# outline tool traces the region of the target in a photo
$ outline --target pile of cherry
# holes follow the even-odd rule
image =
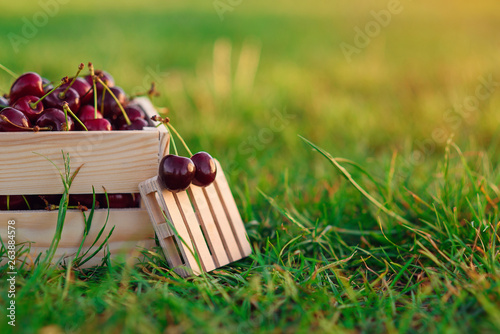
[[[140,109],[129,105],[129,101],[123,89],[115,85],[113,77],[105,71],[94,71],[91,63],[89,65],[91,74],[82,77],[78,76],[85,65],[80,64],[77,75],[70,79],[66,76],[55,86],[48,80],[33,72],[24,73],[15,80],[7,97],[0,97],[0,131],[4,132],[25,131],[69,131],[76,130],[99,131],[124,130],[141,130],[148,125],[144,112]]]
[[[79,76],[85,65],[81,63],[75,76],[71,78],[65,77],[58,83],[54,83],[34,72],[25,73],[15,79],[8,95],[0,96],[0,132],[38,131],[101,131],[124,130],[141,130],[148,125],[145,113],[139,108],[129,104],[130,101],[123,89],[115,85],[114,78],[107,72],[94,69],[92,64],[88,63],[89,75]],[[166,155],[160,163],[158,179],[163,187],[173,192],[185,190],[192,184],[203,187],[212,184],[216,175],[216,166],[212,157],[207,152],[199,152],[192,155],[184,141],[170,124],[168,119],[157,117],[154,121],[159,121],[176,133],[184,145],[191,158],[174,155]],[[0,210],[56,209],[62,196],[52,195],[41,195],[19,196],[0,196]],[[96,196],[95,207],[124,208],[138,207],[140,203],[140,194],[109,194]],[[81,195],[70,195],[69,206],[85,210],[94,204],[93,195],[83,194]],[[176,154],[175,142],[172,140]]]

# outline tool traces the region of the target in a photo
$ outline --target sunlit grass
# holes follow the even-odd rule
[[[460,108],[486,77],[500,83],[498,43],[499,2],[447,2],[432,4],[405,1],[405,9],[349,64],[338,47],[341,42],[353,43],[355,26],[363,27],[371,19],[370,10],[382,10],[388,2],[335,3],[243,2],[221,21],[209,0],[197,6],[156,1],[152,6],[130,1],[114,4],[91,1],[68,3],[17,55],[10,51],[6,33],[21,30],[21,18],[37,11],[17,1],[0,13],[1,62],[17,72],[35,70],[54,80],[73,73],[80,62],[92,61],[96,66],[108,70],[128,92],[147,86],[153,77],[163,95],[154,101],[157,106],[169,108],[169,117],[193,150],[207,150],[222,162],[246,225],[255,253],[249,258],[210,274],[208,281],[201,278],[182,279],[176,276],[157,252],[146,252],[138,265],[115,264],[90,270],[51,268],[39,274],[19,271],[18,326],[33,332],[50,325],[65,331],[154,333],[163,331],[220,332],[278,331],[289,332],[494,332],[500,328],[500,313],[498,245],[499,160],[500,85],[470,113],[460,113]],[[0,73],[0,92],[6,93],[12,78]],[[299,134],[330,155],[323,156],[299,138]],[[278,114],[282,121],[279,127],[271,127]],[[7,332],[6,322],[1,321],[0,332]],[[230,64],[215,60],[229,56]],[[351,176],[332,164],[332,158]],[[7,301],[2,276],[2,298]]]

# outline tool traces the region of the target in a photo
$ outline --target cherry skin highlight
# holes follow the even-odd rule
[[[11,103],[15,102],[20,98],[24,96],[31,95],[39,97],[43,96],[44,92],[42,79],[40,75],[34,72],[23,73],[20,77],[18,77],[11,87],[9,96]]]
[[[0,131],[9,132],[31,131],[31,125],[28,119],[24,113],[16,109],[11,107],[7,107],[0,111]]]
[[[38,103],[34,109],[32,108],[32,104],[39,101],[39,97],[29,95],[20,98],[11,106],[21,111],[28,117],[31,122],[35,122],[38,117],[42,114],[44,108],[42,103]]]
[[[187,189],[193,180],[196,170],[194,163],[189,158],[172,155],[166,155],[161,161],[159,167],[158,180],[161,186],[170,191],[177,192]]]

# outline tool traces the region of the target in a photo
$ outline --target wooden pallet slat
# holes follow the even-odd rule
[[[174,194],[174,197],[183,217],[184,222],[188,230],[190,237],[194,244],[204,271],[211,271],[216,268],[211,254],[209,250],[197,218],[189,199],[187,192],[184,191]]]
[[[199,223],[202,228],[209,247],[216,263],[217,267],[221,267],[230,263],[230,259],[229,259],[225,249],[220,235],[213,217],[203,190],[202,188],[192,185],[188,190],[189,195],[192,200]]]
[[[234,233],[237,238],[239,246],[243,256],[248,256],[251,252],[251,247],[246,234],[246,230],[242,219],[240,215],[226,178],[225,177],[220,164],[216,159],[216,163],[218,171],[215,182],[215,187],[220,198],[227,216],[228,217]]]
[[[213,216],[216,223],[224,245],[227,253],[232,263],[233,262],[243,257],[239,249],[239,246],[233,233],[228,219],[226,215],[220,199],[213,183],[203,189]]]

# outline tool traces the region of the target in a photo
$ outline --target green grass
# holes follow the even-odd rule
[[[392,332],[474,333],[497,332],[500,328],[500,273],[498,237],[500,182],[499,158],[500,86],[467,115],[459,109],[488,75],[500,83],[498,40],[500,5],[493,0],[476,3],[443,1],[436,5],[402,1],[405,9],[349,64],[339,49],[340,42],[353,43],[355,25],[361,27],[371,20],[370,11],[386,8],[387,1],[330,4],[320,0],[294,5],[289,2],[244,1],[221,21],[208,0],[189,5],[154,1],[152,6],[125,0],[120,6],[96,1],[66,4],[17,55],[12,50],[6,33],[20,31],[23,16],[30,17],[40,8],[17,2],[0,12],[1,62],[16,72],[35,70],[54,80],[74,73],[79,63],[90,61],[114,74],[117,82],[129,92],[147,85],[154,71],[162,94],[154,104],[169,108],[169,117],[193,150],[208,150],[223,163],[255,251],[251,257],[200,278],[182,279],[171,272],[162,256],[148,252],[138,265],[110,264],[89,270],[58,267],[34,271],[18,270],[17,332],[120,332],[139,333],[180,332],[308,332],[361,333]],[[234,79],[251,67],[239,66],[240,56],[261,55],[254,82],[246,86]],[[214,44],[220,58],[229,50],[221,38],[231,45],[231,74],[214,60]],[[5,268],[0,269],[0,292],[3,313],[7,302]],[[12,79],[6,74],[0,74],[0,92],[6,92]],[[281,127],[272,127],[277,112],[282,115]],[[2,312],[1,334],[10,331]],[[303,141],[299,135],[313,142],[324,155]]]

